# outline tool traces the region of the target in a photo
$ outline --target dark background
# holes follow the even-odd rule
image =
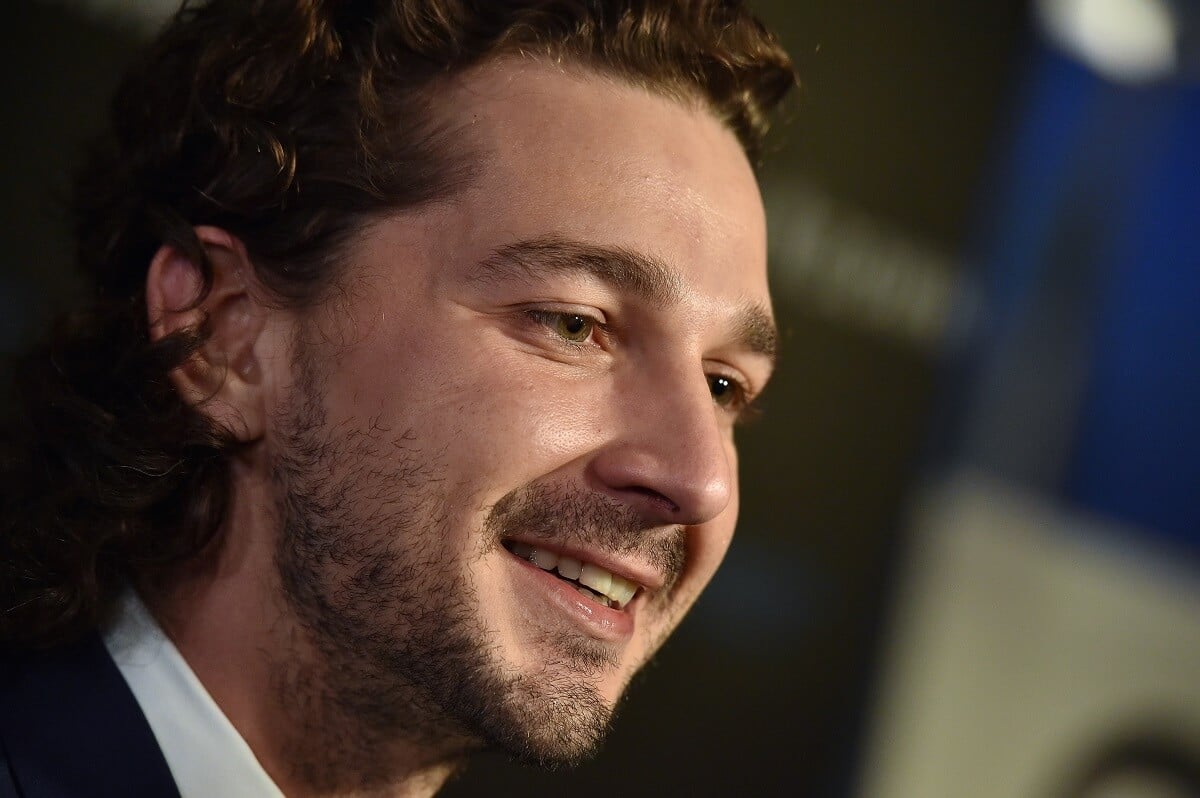
[[[743,518],[726,566],[678,634],[638,682],[602,757],[576,772],[546,775],[485,758],[447,789],[445,795],[848,795],[879,657],[880,630],[900,543],[899,531],[931,409],[948,296],[971,225],[987,163],[1000,134],[1028,37],[1025,5],[1019,2],[763,0],[754,4],[794,54],[804,84],[778,131],[762,178],[771,220],[777,309],[785,334],[783,364],[768,398],[766,417],[742,433]],[[82,141],[101,124],[107,97],[123,64],[145,34],[135,26],[74,11],[69,5],[19,0],[6,6],[0,41],[0,91],[5,109],[0,134],[0,241],[0,350],[17,349],[72,292],[70,245],[62,199]],[[865,281],[882,287],[866,298],[854,291]]]

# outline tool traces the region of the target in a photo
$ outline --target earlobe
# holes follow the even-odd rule
[[[147,274],[146,300],[150,338],[155,341],[190,330],[206,336],[202,344],[187,360],[171,372],[170,379],[183,400],[244,442],[261,438],[266,417],[263,372],[257,347],[265,326],[267,309],[251,289],[254,269],[240,240],[220,228],[198,227],[194,230],[205,252],[211,272],[211,284],[205,292],[203,265],[174,245],[164,244],[152,258]]]

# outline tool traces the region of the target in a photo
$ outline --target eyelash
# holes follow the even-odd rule
[[[559,343],[575,349],[588,346],[598,345],[593,339],[598,330],[602,335],[608,333],[608,327],[600,320],[582,313],[539,309],[529,309],[524,312],[534,322],[551,334]],[[735,423],[740,424],[756,418],[759,414],[750,390],[744,380],[728,373],[714,372],[706,375],[711,393],[715,387],[714,383],[719,380],[725,381],[732,392],[732,399],[726,404],[722,404],[717,396],[713,395],[714,403],[734,417]],[[560,323],[578,320],[585,324],[588,333],[585,339],[577,341],[567,337],[557,328]]]
[[[529,309],[524,312],[530,319],[550,333],[558,342],[574,348],[597,345],[593,338],[597,330],[603,334],[608,331],[605,324],[597,319],[582,313],[574,313],[567,311],[559,311],[539,309]],[[587,324],[588,336],[583,340],[576,341],[565,336],[556,328],[558,323],[577,319]]]

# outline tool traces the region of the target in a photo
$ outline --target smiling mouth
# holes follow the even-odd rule
[[[505,540],[501,543],[509,552],[522,559],[574,586],[580,594],[606,607],[623,610],[642,587],[593,564],[517,541]]]

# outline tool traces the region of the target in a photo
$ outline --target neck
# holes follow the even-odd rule
[[[157,584],[141,586],[145,602],[205,688],[252,749],[257,759],[284,794],[298,798],[345,796],[433,796],[460,763],[463,745],[450,745],[426,735],[380,734],[371,730],[370,719],[349,716],[328,686],[328,662],[283,599],[273,559],[278,527],[271,486],[250,473],[234,474],[235,493],[227,520],[208,550]]]

